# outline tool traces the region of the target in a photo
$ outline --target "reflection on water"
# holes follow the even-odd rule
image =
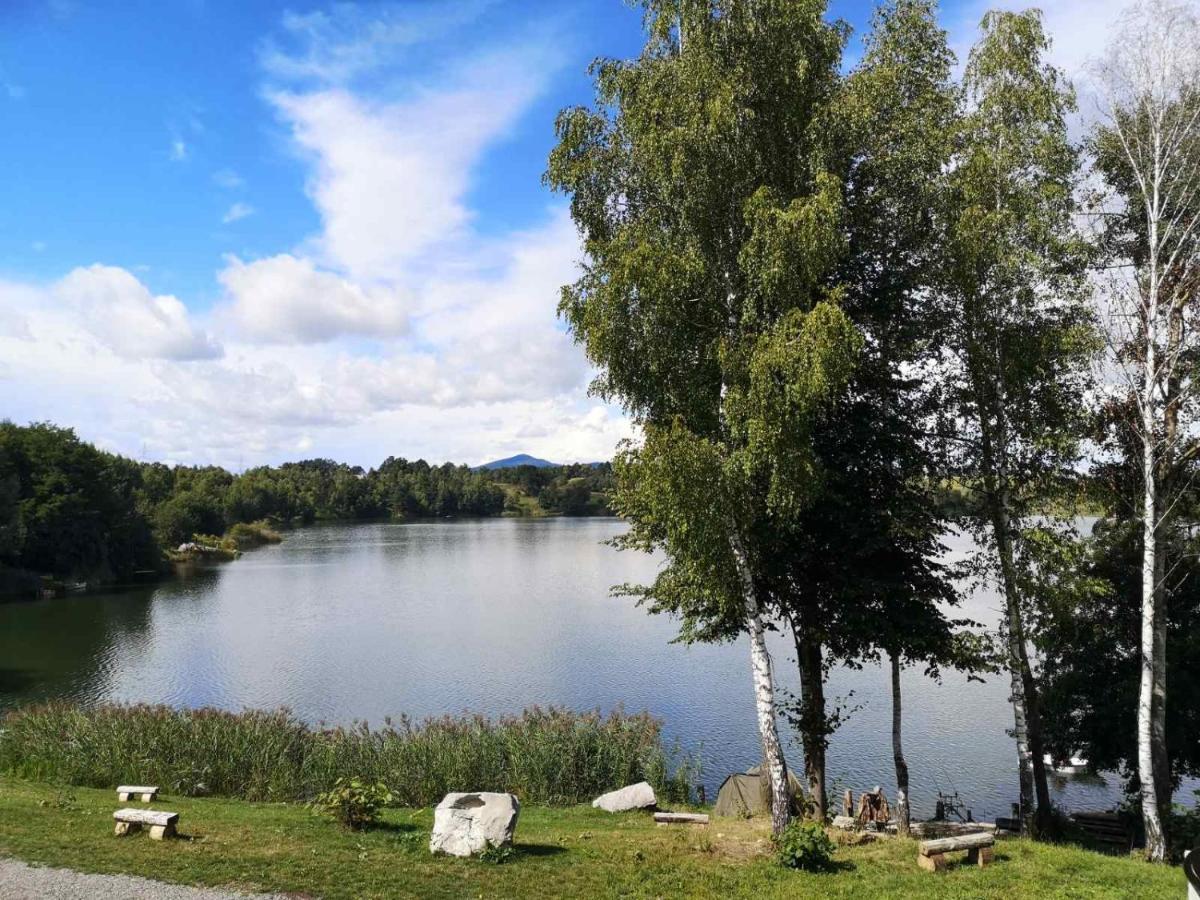
[[[308,720],[335,723],[472,711],[499,715],[537,704],[647,710],[665,719],[668,737],[702,761],[709,797],[726,774],[756,763],[758,751],[745,643],[689,647],[673,644],[674,624],[608,595],[611,584],[649,580],[658,564],[646,556],[617,552],[602,542],[624,527],[613,519],[497,520],[319,526],[290,533],[283,544],[257,550],[234,563],[149,588],[0,607],[0,707],[62,697],[84,702],[121,700],[229,708],[288,706]],[[914,670],[905,672],[905,743],[916,813],[931,814],[936,790],[959,791],[978,816],[1005,815],[1017,792],[1006,677],[979,684],[951,671],[936,685]],[[886,671],[872,665],[832,673],[828,694],[857,710],[831,740],[831,792],[893,785],[890,739],[890,686]],[[1073,808],[1103,807],[1115,801],[1120,784],[1071,779],[1054,783],[1058,802]],[[992,626],[999,620],[999,599],[982,592],[968,599],[963,614]],[[795,664],[787,643],[777,634],[772,645],[781,682],[796,691]],[[959,538],[951,552],[963,553],[970,545]],[[799,747],[792,743],[789,757],[799,764]]]

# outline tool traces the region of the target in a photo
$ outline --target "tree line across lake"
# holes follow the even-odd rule
[[[242,527],[249,523],[303,524],[321,520],[519,515],[590,515],[607,513],[606,495],[612,475],[609,464],[479,470],[449,463],[438,465],[392,457],[370,470],[322,459],[253,468],[237,475],[217,466],[187,467],[137,461],[102,451],[78,438],[73,431],[47,424],[19,425],[6,421],[0,424],[0,597],[36,594],[42,576],[102,583],[164,568],[167,552],[185,543],[227,535],[253,535]]]

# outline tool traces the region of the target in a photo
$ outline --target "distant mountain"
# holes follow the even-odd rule
[[[528,465],[540,468],[557,466],[558,464],[523,453],[506,458],[490,462],[474,467],[477,470],[493,470],[517,467],[524,465]]]

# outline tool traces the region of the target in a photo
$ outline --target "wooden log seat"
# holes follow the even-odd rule
[[[128,802],[138,796],[142,802],[153,802],[157,797],[160,788],[156,786],[126,786],[117,787],[118,798],[120,802]]]
[[[706,814],[696,814],[664,812],[656,812],[654,815],[654,821],[659,825],[686,824],[709,825],[709,816]]]
[[[995,836],[990,831],[972,834],[923,841],[919,844],[918,865],[924,870],[934,872],[946,869],[945,853],[967,850],[967,863],[983,867],[993,861]]]
[[[176,825],[179,819],[179,813],[128,808],[113,812],[113,817],[116,821],[115,834],[119,836],[133,833],[140,830],[143,826],[149,826],[151,839],[162,840],[176,835]]]

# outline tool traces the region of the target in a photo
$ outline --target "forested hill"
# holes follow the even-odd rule
[[[427,463],[392,457],[370,470],[322,459],[254,468],[237,475],[217,466],[190,467],[138,462],[100,450],[78,438],[72,430],[41,423],[23,427],[5,421],[0,424],[0,596],[32,592],[40,575],[69,580],[106,581],[163,568],[167,550],[200,537],[225,535],[240,523],[304,524],[319,520],[519,515],[590,515],[607,513],[607,494],[612,478],[611,466],[518,467],[494,471],[474,471],[465,465]]]

